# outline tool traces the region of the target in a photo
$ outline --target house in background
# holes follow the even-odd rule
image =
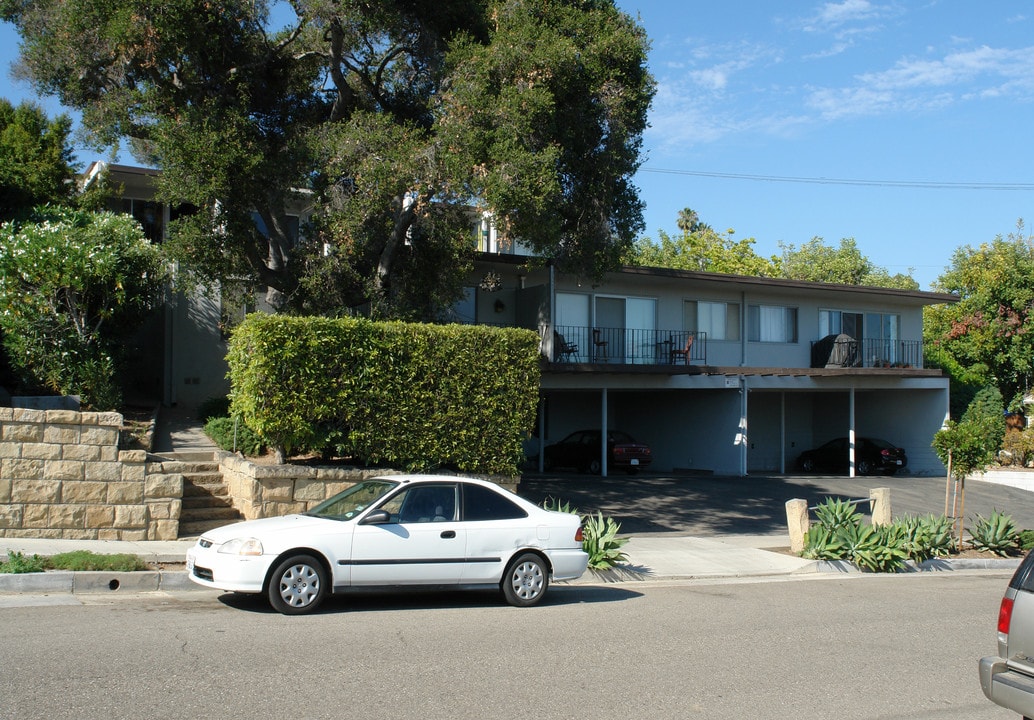
[[[498,237],[488,216],[472,220],[472,241],[479,253],[464,301],[453,307],[449,321],[528,328],[540,334],[543,360],[535,445],[542,447],[581,429],[621,429],[653,447],[653,471],[701,471],[730,476],[793,472],[798,454],[836,437],[869,436],[884,438],[906,449],[912,474],[944,475],[945,469],[930,444],[948,416],[949,382],[940,370],[923,368],[922,321],[924,306],[957,301],[955,295],[636,267],[610,273],[595,287],[533,259],[526,248]],[[191,408],[228,392],[224,322],[228,313],[217,290],[205,295],[175,295],[140,336],[136,384],[141,396]],[[111,209],[133,214],[153,241],[162,242],[168,222],[187,209],[154,202],[155,171],[113,164],[106,169],[125,192]],[[305,205],[298,205],[298,227],[307,220]]]
[[[205,292],[186,294],[179,292],[169,294],[162,310],[137,335],[129,356],[139,360],[130,370],[134,375],[127,379],[127,401],[147,403],[159,400],[166,407],[181,406],[193,410],[208,399],[226,396],[230,389],[227,373],[227,336],[223,330],[242,310],[224,303],[218,287]],[[155,201],[155,181],[160,171],[139,167],[93,162],[84,175],[84,183],[88,184],[106,170],[112,185],[121,188],[120,197],[110,202],[109,210],[130,214],[140,222],[146,236],[154,243],[164,242],[170,222],[183,214],[194,212],[194,207],[185,205],[174,206]],[[308,217],[306,203],[300,200],[289,219],[296,238]],[[260,291],[255,298],[255,309],[266,309]],[[261,230],[262,224],[256,213],[255,219]]]

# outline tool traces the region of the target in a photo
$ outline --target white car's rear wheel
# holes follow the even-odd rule
[[[525,553],[514,559],[509,565],[501,583],[502,591],[507,602],[511,605],[519,607],[527,607],[537,604],[545,594],[549,583],[548,567],[541,557],[533,553]]]
[[[274,609],[284,614],[302,614],[314,610],[322,601],[326,593],[326,574],[322,564],[314,557],[307,555],[296,555],[285,559],[277,565],[270,578],[268,593],[269,600]]]

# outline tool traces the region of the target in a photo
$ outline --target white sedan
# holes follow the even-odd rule
[[[373,478],[355,485],[305,513],[236,523],[205,532],[186,555],[189,579],[204,586],[225,591],[266,594],[275,610],[289,615],[313,611],[327,594],[359,589],[424,586],[460,588],[498,586],[511,606],[530,606],[540,602],[552,580],[571,580],[580,577],[587,569],[588,555],[583,551],[581,522],[577,515],[543,509],[490,482],[449,476],[402,475]]]

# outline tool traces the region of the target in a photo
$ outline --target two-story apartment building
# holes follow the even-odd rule
[[[501,244],[488,218],[477,219],[472,238],[480,252],[465,301],[455,306],[451,321],[530,328],[540,334],[543,359],[538,425],[528,453],[576,430],[590,428],[621,429],[652,445],[654,471],[696,470],[725,475],[794,472],[797,454],[835,437],[872,436],[883,438],[907,449],[911,474],[943,474],[945,470],[931,447],[932,437],[948,416],[948,379],[938,370],[923,368],[922,307],[957,300],[953,295],[636,267],[612,273],[595,286],[530,259],[523,247]],[[139,356],[152,375],[142,379],[166,405],[194,406],[226,392],[226,338],[221,331],[226,312],[217,293],[170,297],[162,318],[144,334]],[[116,208],[135,215],[155,242],[161,242],[166,224],[181,210],[154,202],[154,171],[126,166],[110,166],[112,177],[125,191]],[[305,207],[298,207],[299,226],[305,221]]]
[[[484,254],[459,317],[465,321],[529,327],[540,332],[544,356],[538,436],[544,445],[555,442],[574,430],[590,428],[622,429],[652,446],[656,471],[701,470],[723,475],[793,472],[798,454],[835,437],[868,436],[882,437],[906,449],[912,474],[944,474],[944,468],[931,447],[931,439],[948,416],[948,380],[940,371],[923,368],[922,307],[957,300],[953,295],[636,267],[610,274],[597,286],[526,263],[527,258],[491,252]]]

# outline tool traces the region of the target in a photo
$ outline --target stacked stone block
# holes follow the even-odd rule
[[[182,485],[163,477],[147,478],[145,451],[118,449],[122,415],[112,412],[82,412],[67,410],[42,410],[0,407],[0,537],[35,537],[113,540],[168,540],[176,538]]]

